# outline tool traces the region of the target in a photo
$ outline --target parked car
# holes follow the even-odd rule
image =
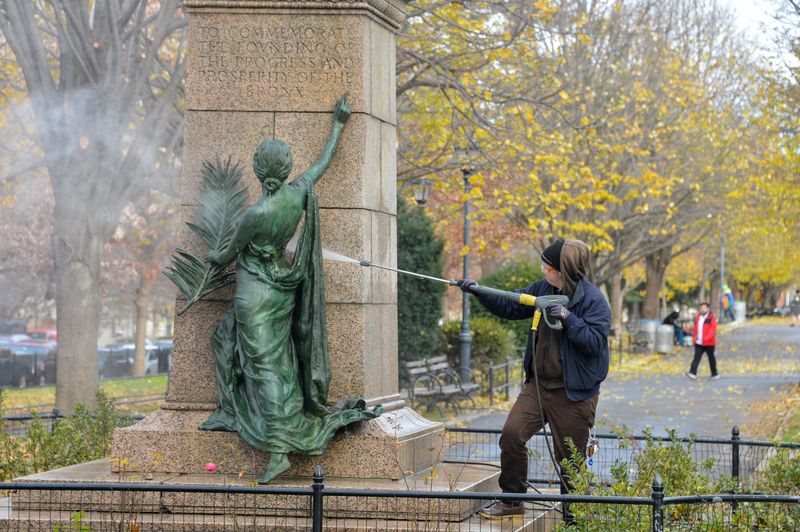
[[[0,335],[0,345],[4,345],[3,346],[31,340],[31,338],[27,334],[19,333],[15,333],[17,334]]]
[[[47,342],[57,342],[57,331],[54,329],[35,329],[33,330],[28,330],[26,334],[34,341]]]
[[[6,346],[0,346],[0,386],[23,387],[27,385],[29,377],[29,369],[25,360],[16,358],[15,354]]]
[[[98,367],[101,378],[114,378],[132,376],[135,353],[135,342],[131,339],[123,339],[115,343],[98,349]],[[150,366],[155,370],[159,368],[158,346],[149,340],[146,340],[145,347],[145,368],[147,373]],[[155,362],[150,362],[152,357]]]
[[[98,349],[98,363],[99,373],[101,378],[112,378],[130,376],[132,372],[134,357],[134,348],[133,344],[113,344],[108,346]]]
[[[155,341],[156,350],[148,351],[146,366],[146,375],[156,374],[166,373],[171,370],[171,364],[173,345],[173,341],[171,337],[161,337]]]
[[[39,385],[47,383],[54,383],[56,379],[56,357],[57,345],[53,342],[16,342],[2,347],[3,368],[0,372],[0,384],[16,386],[21,388],[31,385]]]

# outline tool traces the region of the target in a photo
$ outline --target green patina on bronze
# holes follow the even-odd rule
[[[320,455],[337,430],[351,423],[380,416],[381,406],[368,411],[362,399],[346,400],[331,406],[326,403],[331,375],[326,328],[319,218],[314,186],[329,166],[350,113],[346,95],[336,105],[332,130],[323,152],[315,164],[291,182],[284,184],[292,168],[291,152],[282,141],[263,141],[254,154],[254,170],[262,185],[262,197],[240,216],[232,236],[222,239],[219,247],[212,245],[206,259],[214,271],[224,271],[224,267],[236,258],[235,278],[236,288],[234,302],[212,334],[212,350],[215,358],[219,406],[200,429],[238,432],[251,445],[272,455],[260,482],[266,483],[289,468],[288,452]],[[285,248],[302,220],[303,226],[291,264],[285,257]],[[180,277],[174,259],[170,276]],[[190,286],[192,293],[203,293],[202,286]],[[223,218],[224,201],[219,201],[219,218]],[[203,276],[197,273],[195,284],[202,283]]]

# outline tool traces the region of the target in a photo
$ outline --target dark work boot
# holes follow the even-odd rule
[[[501,501],[497,501],[478,513],[482,517],[492,520],[501,519],[505,517],[512,517],[524,515],[524,505],[521,503],[514,504]]]

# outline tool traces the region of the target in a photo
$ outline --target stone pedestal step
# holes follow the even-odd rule
[[[12,512],[11,521],[0,521],[0,531],[51,532],[55,529],[104,531],[109,530],[132,532],[201,532],[312,531],[311,517],[299,516],[276,516],[143,513],[77,512],[36,510],[38,511]],[[324,517],[323,529],[344,532],[382,532],[389,531],[408,532],[424,530],[430,532],[548,532],[556,529],[560,515],[551,509],[528,507],[524,516],[491,521],[475,515],[456,523],[445,521],[415,519],[367,518],[361,519]]]
[[[50,515],[60,519],[80,511],[98,521],[138,516],[152,520],[164,519],[171,524],[171,516],[182,516],[181,520],[216,523],[219,518],[239,520],[254,523],[265,520],[303,522],[311,516],[311,496],[289,490],[311,487],[311,478],[282,479],[274,487],[289,488],[282,493],[261,493],[203,492],[203,488],[250,486],[256,477],[219,474],[180,474],[112,473],[109,459],[105,459],[19,478],[18,482],[43,483],[76,482],[103,485],[103,489],[63,490],[54,485],[53,489],[19,489],[11,495],[10,525],[25,520],[41,520]],[[499,468],[488,465],[456,464],[439,464],[425,472],[405,477],[399,481],[332,478],[325,478],[324,506],[326,518],[347,523],[351,520],[432,523],[449,523],[453,527],[459,527],[490,501],[433,497],[377,496],[382,492],[403,492],[412,491],[497,493]],[[186,486],[198,491],[123,491],[114,489],[114,483],[148,485],[154,488]],[[334,495],[331,490],[359,490],[358,495]],[[5,525],[0,521],[0,531]]]

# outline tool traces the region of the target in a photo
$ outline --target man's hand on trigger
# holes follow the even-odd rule
[[[479,284],[475,280],[469,279],[461,279],[456,282],[456,284],[462,291],[467,292],[471,292],[471,286]]]
[[[549,319],[557,319],[562,321],[566,320],[571,313],[564,305],[558,303],[554,303],[546,308],[546,314]]]

